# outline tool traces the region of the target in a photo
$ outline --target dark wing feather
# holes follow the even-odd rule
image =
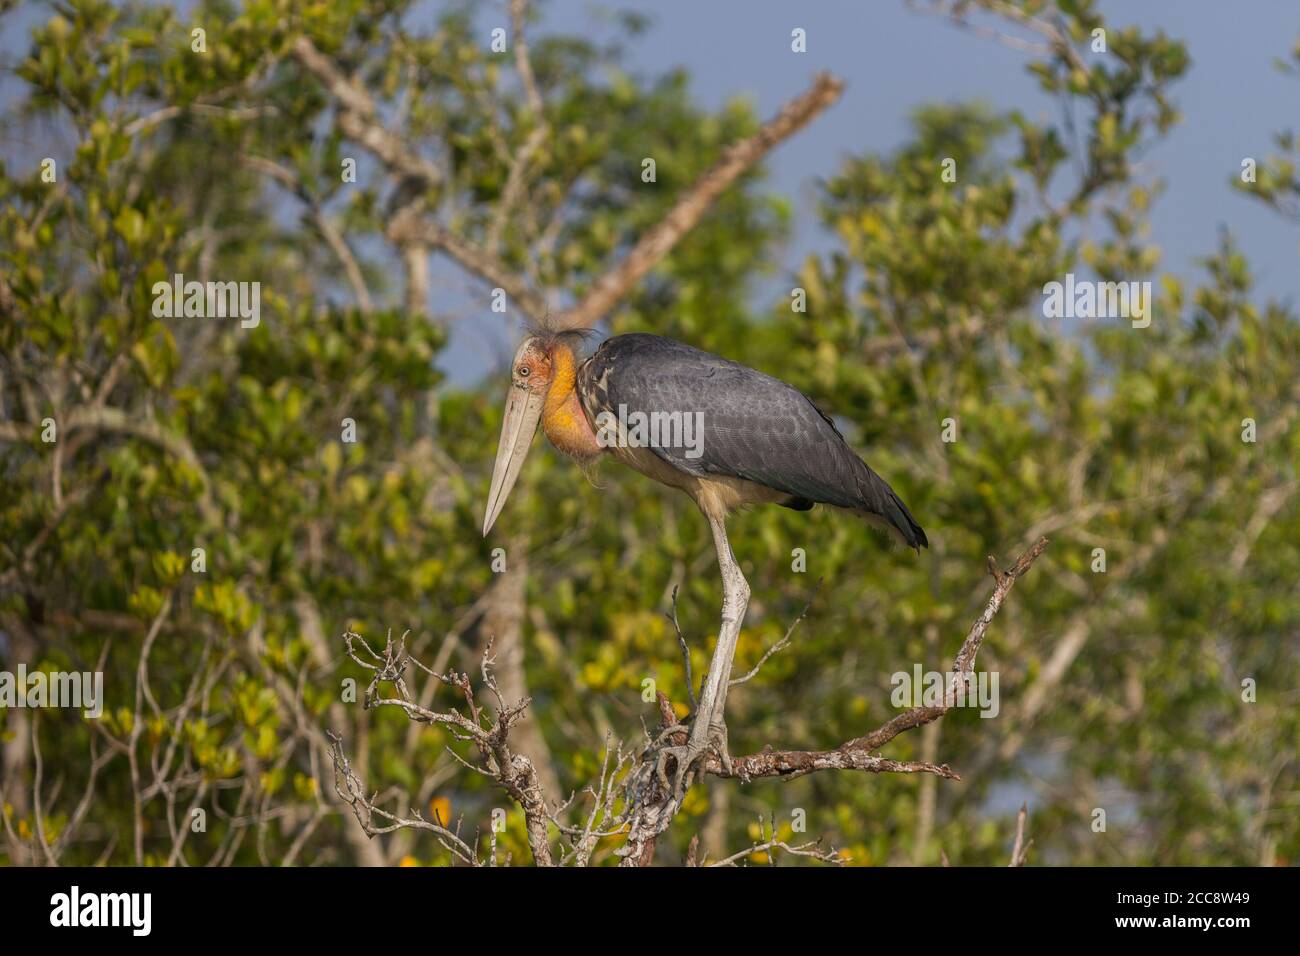
[[[580,385],[584,398],[615,414],[621,404],[627,411],[701,413],[703,430],[702,455],[693,459],[683,447],[654,447],[654,452],[680,470],[701,477],[729,474],[792,495],[791,505],[821,502],[878,516],[894,527],[912,548],[928,544],[924,532],[894,491],[853,452],[830,420],[807,397],[789,385],[753,369],[669,339],[646,334],[633,334],[609,338],[583,367]]]

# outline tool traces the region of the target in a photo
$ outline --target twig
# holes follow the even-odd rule
[[[794,856],[814,858],[823,862],[841,865],[847,860],[834,848],[827,850],[821,849],[820,840],[797,845],[791,845],[775,838],[775,818],[768,821],[768,838],[721,860],[707,864],[711,867],[724,867],[737,865],[738,862],[754,854],[779,850]],[[692,854],[696,849],[698,837],[692,839]],[[760,832],[762,827],[762,820],[760,816]],[[687,865],[697,865],[693,861]]]
[[[293,57],[320,81],[339,104],[338,123],[344,134],[366,148],[391,169],[403,176],[414,177],[429,185],[436,184],[442,180],[441,171],[383,125],[377,108],[369,93],[358,83],[348,77],[334,60],[323,52],[307,37],[301,35],[292,43],[291,50]]]
[[[374,836],[405,828],[421,829],[434,833],[440,844],[458,859],[472,866],[480,865],[473,850],[456,834],[438,823],[427,821],[417,812],[411,817],[400,817],[374,805],[373,798],[367,798],[362,783],[355,773],[342,749],[341,738],[331,732],[327,732],[331,743],[331,754],[335,771],[336,791],[339,797],[350,806],[367,836]],[[373,820],[377,817],[386,822],[376,825]]]
[[[1025,828],[1027,817],[1027,803],[1022,803],[1017,818],[1016,834],[1008,867],[1020,867],[1024,865],[1029,848],[1032,844],[1033,840],[1025,841]]]
[[[689,649],[678,621],[677,606],[678,587],[674,585],[671,597],[671,612],[668,616],[674,627],[683,658],[687,690],[693,712],[698,705],[694,688],[692,669]]]
[[[744,683],[756,676],[762,667],[770,657],[789,645],[794,631],[798,625],[806,616],[823,580],[819,579],[805,605],[797,617],[793,620],[782,638],[765,652],[760,659],[750,671],[741,677],[729,680],[729,687]]]
[[[248,154],[240,154],[240,160],[272,178],[297,196],[308,209],[311,219],[342,267],[357,300],[358,307],[364,315],[373,312],[373,304],[359,264],[342,234],[328,218],[318,198],[308,189],[297,174],[282,165],[264,157]]]
[[[957,677],[946,693],[943,705],[914,708],[894,718],[870,733],[851,740],[832,751],[775,751],[769,748],[759,753],[732,759],[732,775],[745,779],[776,776],[794,777],[817,771],[834,769],[870,772],[930,773],[950,779],[961,779],[959,774],[946,765],[917,761],[899,762],[876,756],[872,753],[902,733],[938,719],[957,704],[958,685],[966,685],[972,677],[975,660],[993,618],[1017,580],[1024,575],[1048,545],[1047,539],[1041,538],[1006,571],[997,570],[995,561],[990,570],[995,580],[995,587],[981,615],[976,619],[956,656],[952,670]],[[706,771],[719,776],[727,775],[718,758],[710,755],[705,765]]]

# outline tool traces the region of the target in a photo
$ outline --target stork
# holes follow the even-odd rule
[[[830,418],[794,387],[749,367],[660,336],[640,333],[612,336],[579,365],[580,333],[543,331],[528,334],[514,356],[502,430],[482,529],[486,537],[499,515],[519,473],[539,423],[556,449],[584,463],[608,454],[651,479],[683,491],[694,500],[710,526],[723,584],[721,628],[684,747],[664,747],[661,756],[676,758],[677,795],[696,761],[714,747],[727,773],[731,772],[724,712],[733,658],[751,591],[730,547],[725,524],[729,512],[746,505],[770,503],[804,512],[821,502],[856,514],[917,551],[928,546],[927,536],[896,492],[851,449]],[[688,448],[669,441],[644,442],[625,425],[636,414],[644,419],[657,414],[660,420],[698,420],[702,430]]]

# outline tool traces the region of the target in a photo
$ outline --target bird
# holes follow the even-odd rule
[[[735,650],[751,591],[731,548],[725,527],[729,514],[746,505],[772,504],[803,512],[821,503],[859,516],[917,552],[930,545],[925,532],[897,493],[854,452],[831,418],[798,389],[763,372],[666,337],[645,333],[619,334],[606,339],[589,357],[580,360],[584,333],[578,330],[529,330],[514,355],[502,427],[483,523],[484,538],[490,533],[516,481],[539,425],[555,448],[584,465],[609,455],[654,481],[680,490],[693,499],[710,526],[723,585],[722,618],[718,641],[689,727],[683,724],[661,733],[661,761],[676,760],[675,794],[679,801],[701,756],[715,751],[727,774],[732,770],[723,712]],[[690,731],[685,745],[667,745],[671,732]]]

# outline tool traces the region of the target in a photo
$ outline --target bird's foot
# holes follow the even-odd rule
[[[720,719],[709,723],[707,731],[698,730],[701,725],[692,726],[686,744],[666,746],[662,744],[673,735],[688,729],[683,725],[676,725],[662,732],[656,742],[660,745],[656,766],[656,773],[664,792],[670,794],[675,802],[681,803],[686,791],[702,774],[703,768],[701,761],[706,759],[711,752],[716,752],[725,774],[731,776],[733,768],[728,746],[728,735],[725,723]],[[668,777],[667,766],[670,759],[676,763],[671,784]]]
[[[652,744],[653,747],[662,747],[666,741],[678,734],[688,734],[691,728],[689,724],[676,724],[662,728]]]

